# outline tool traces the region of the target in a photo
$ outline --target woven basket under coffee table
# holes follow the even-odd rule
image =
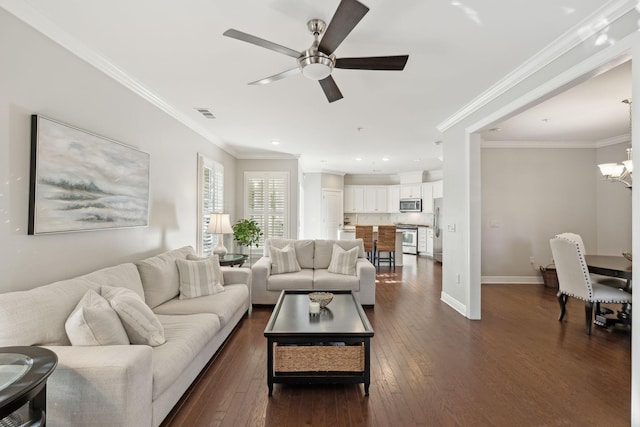
[[[370,340],[374,332],[357,298],[349,291],[331,291],[334,296],[330,304],[316,316],[309,316],[309,290],[283,290],[263,334],[267,337],[267,362],[269,395],[272,395],[274,383],[364,383],[365,396],[369,394],[370,376]]]

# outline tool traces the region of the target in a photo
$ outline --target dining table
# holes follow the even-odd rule
[[[626,285],[622,289],[627,292],[632,293],[632,262],[622,256],[610,255],[585,255],[585,260],[590,273],[595,274],[613,277],[626,280]],[[629,324],[631,320],[631,304],[622,304],[622,309],[618,312],[617,319],[609,323],[604,315],[599,320],[596,314],[596,323],[605,326],[618,322],[625,324]]]

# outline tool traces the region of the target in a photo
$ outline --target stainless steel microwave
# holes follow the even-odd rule
[[[409,199],[400,199],[399,208],[400,212],[422,212],[422,199],[411,198]]]

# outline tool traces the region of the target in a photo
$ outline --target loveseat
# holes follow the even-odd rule
[[[305,240],[283,239],[266,239],[263,255],[252,267],[252,291],[251,298],[253,304],[275,304],[282,290],[287,289],[352,290],[362,305],[374,306],[375,302],[375,267],[367,260],[362,239],[344,240]],[[351,250],[357,254],[347,265],[342,265],[347,269],[338,273],[340,266],[337,262],[337,255],[341,255]],[[279,271],[274,264],[274,256],[282,255],[284,251],[284,272]],[[291,253],[295,254],[295,259],[299,268],[287,264],[292,260]],[[332,268],[332,262],[338,269]]]
[[[134,263],[126,263],[67,280],[57,282],[29,290],[0,294],[0,346],[43,346],[57,353],[58,365],[47,382],[47,425],[52,426],[158,426],[231,333],[248,310],[251,273],[248,268],[217,267],[224,283],[216,282],[216,293],[181,300],[184,274],[176,265],[211,265],[205,260],[196,258],[192,247],[183,247]],[[140,299],[150,309],[146,314],[154,318],[147,323],[159,322],[164,336],[153,336],[151,345],[75,345],[68,335],[78,341],[70,323],[81,301],[89,297],[97,300],[106,290],[114,294],[126,294],[130,300]],[[86,309],[81,323],[87,320],[90,310]],[[95,328],[105,327],[102,320]],[[129,329],[125,326],[125,332],[132,339]],[[111,306],[116,307],[112,298]]]

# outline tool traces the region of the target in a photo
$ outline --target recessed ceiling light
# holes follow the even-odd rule
[[[275,141],[275,140],[270,143],[273,145],[280,145],[280,142],[279,141]]]
[[[389,161],[389,158],[388,157],[384,157],[383,159],[382,157],[382,161],[386,161],[384,162]]]
[[[412,161],[416,162],[420,162],[422,160],[419,158],[417,158]]]
[[[360,161],[363,159],[360,157],[355,158],[356,161]]]

